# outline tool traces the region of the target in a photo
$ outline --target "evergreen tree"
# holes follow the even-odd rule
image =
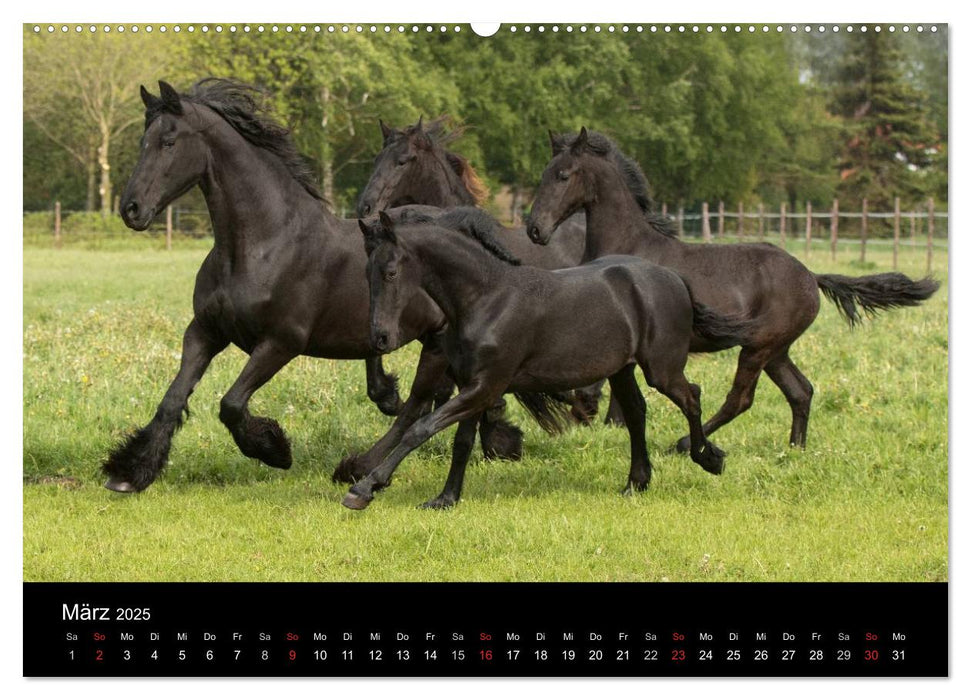
[[[937,137],[928,116],[928,100],[924,93],[904,79],[902,54],[897,39],[889,33],[870,31],[845,36],[845,49],[836,72],[831,104],[831,110],[843,120],[844,129],[840,165],[840,195],[855,204],[867,197],[872,210],[892,208],[895,195],[912,204],[928,195]]]

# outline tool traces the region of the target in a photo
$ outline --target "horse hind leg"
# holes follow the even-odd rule
[[[157,479],[167,461],[174,433],[181,425],[183,413],[188,411],[188,398],[208,367],[213,357],[224,349],[228,343],[214,339],[202,329],[199,323],[194,319],[189,325],[184,335],[180,369],[167,391],[150,423],[127,437],[125,441],[114,449],[102,465],[102,472],[108,477],[104,487],[122,493],[142,491]]]
[[[792,446],[805,448],[808,426],[809,415],[814,391],[811,383],[800,371],[791,360],[786,352],[770,361],[765,368],[766,373],[775,384],[779,387],[790,406],[792,413],[792,424],[789,442]]]
[[[220,405],[220,419],[229,430],[242,453],[248,457],[258,459],[269,466],[287,470],[292,464],[290,442],[282,428],[276,421],[270,418],[250,415],[248,408],[248,403],[253,393],[268,381],[294,357],[293,353],[282,350],[272,343],[266,342],[255,348],[239,377],[223,398]]]
[[[681,369],[666,376],[659,376],[655,373],[650,373],[648,367],[643,368],[649,384],[666,396],[680,409],[688,421],[689,429],[689,450],[692,460],[701,466],[705,471],[717,475],[722,473],[724,468],[724,452],[707,440],[701,421],[700,387],[687,381]]]
[[[755,350],[748,348],[743,348],[740,353],[732,386],[723,404],[711,419],[704,424],[703,429],[705,435],[710,435],[749,409],[753,402],[758,379],[768,359],[771,355],[763,349]],[[678,452],[688,452],[691,445],[691,435],[681,437],[676,446]]]

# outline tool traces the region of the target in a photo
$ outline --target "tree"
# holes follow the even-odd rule
[[[102,215],[111,213],[113,192],[112,173],[113,149],[118,139],[143,119],[138,88],[141,83],[150,84],[168,62],[171,55],[155,36],[98,32],[36,33],[29,26],[24,28],[24,114],[45,136],[62,148],[82,166],[87,175],[88,188],[87,205],[93,209],[96,187]]]
[[[933,167],[933,154],[938,139],[928,117],[928,101],[925,93],[904,79],[902,55],[897,38],[886,32],[855,32],[844,37],[845,47],[836,75],[836,83],[832,92],[831,109],[843,119],[844,133],[840,164],[840,194],[857,202],[866,196],[872,208],[891,209],[895,195],[913,202],[927,195],[926,173]]]

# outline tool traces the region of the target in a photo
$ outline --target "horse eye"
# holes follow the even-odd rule
[[[557,179],[561,181],[565,181],[569,179],[570,177],[570,173],[561,170],[557,174]]]
[[[400,157],[397,162],[400,167],[416,159],[416,154],[409,154]]]
[[[170,139],[172,140],[166,139],[168,140],[163,140],[162,145],[162,147],[168,149],[168,148],[172,148],[175,144],[175,139]]]
[[[387,269],[384,276],[386,281],[390,281],[396,278],[398,273],[397,269]]]

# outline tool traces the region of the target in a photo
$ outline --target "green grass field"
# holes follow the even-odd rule
[[[715,440],[728,454],[724,475],[715,478],[667,448],[685,431],[684,419],[668,401],[648,390],[648,436],[656,469],[650,490],[634,497],[622,497],[629,457],[626,430],[576,427],[560,438],[547,436],[515,405],[511,416],[527,431],[522,462],[485,462],[477,451],[467,477],[463,500],[453,511],[429,513],[415,506],[438,493],[447,472],[451,429],[405,459],[391,486],[363,513],[339,505],[347,487],[330,482],[331,471],[343,455],[367,448],[390,424],[365,396],[363,363],[298,358],[253,398],[252,411],[278,419],[293,439],[294,467],[278,471],[242,456],[217,418],[219,399],[243,366],[244,354],[232,348],[217,358],[191,399],[192,416],[176,436],[167,469],[151,489],[126,497],[103,489],[99,466],[114,442],[149,420],[178,366],[182,331],[190,318],[193,277],[208,248],[204,241],[184,241],[171,253],[144,242],[105,249],[26,247],[24,251],[24,581],[443,581],[939,581],[948,579],[948,309],[946,253],[938,251],[934,269],[943,289],[922,308],[893,311],[851,332],[828,302],[791,354],[816,388],[807,450],[787,447],[790,412],[779,390],[763,376],[753,409],[716,434]],[[688,377],[702,385],[705,417],[718,408],[731,383],[737,351],[692,358]],[[867,265],[852,264],[853,251],[841,250],[839,264],[819,250],[807,261],[812,270],[857,275],[890,269],[889,252],[872,247]],[[408,388],[417,358],[417,345],[396,352],[386,361]],[[901,254],[901,270],[920,277],[926,264],[923,250]]]

